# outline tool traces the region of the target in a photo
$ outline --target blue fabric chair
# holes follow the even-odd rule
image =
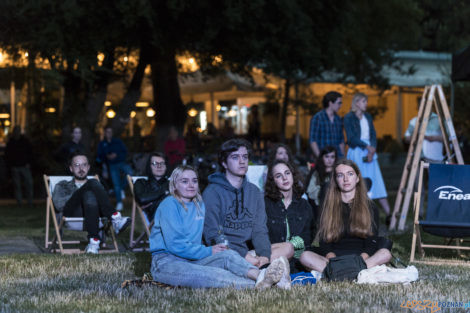
[[[451,245],[453,239],[457,239],[457,244],[461,244],[463,238],[470,237],[470,165],[430,164],[421,162],[418,184],[418,190],[415,194],[415,201],[414,228],[412,242],[412,247],[410,261],[414,261],[416,244],[417,243],[420,254],[424,255],[424,248],[447,249],[470,250],[470,246],[458,245]],[[420,219],[420,212],[423,190],[423,172],[427,167],[429,170],[429,175],[427,208],[423,219]],[[421,230],[433,235],[448,238],[448,242],[444,245],[428,244],[422,243]]]

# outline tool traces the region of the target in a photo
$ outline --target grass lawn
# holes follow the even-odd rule
[[[352,283],[320,283],[316,285],[296,287],[289,291],[273,289],[263,291],[223,289],[213,290],[167,289],[152,286],[120,288],[123,280],[140,278],[150,268],[150,255],[146,253],[127,253],[92,256],[86,255],[63,256],[45,253],[20,253],[0,256],[0,312],[270,312],[437,312],[438,308],[421,310],[416,307],[409,309],[401,308],[403,302],[417,300],[448,301],[460,301],[467,304],[470,300],[470,267],[417,265],[420,275],[420,280],[410,285],[359,285]],[[38,206],[32,209],[22,209],[11,206],[0,208],[0,241],[13,238],[33,240],[39,246],[43,244],[44,224],[44,207]],[[404,260],[408,261],[411,233],[390,236],[395,242],[394,253]],[[470,309],[441,308],[440,312],[470,312]],[[453,252],[446,252],[444,256],[451,258],[458,256]],[[443,256],[439,251],[429,255]],[[127,240],[129,236],[125,233],[121,240]]]

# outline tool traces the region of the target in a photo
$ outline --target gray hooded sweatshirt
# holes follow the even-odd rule
[[[209,184],[203,193],[203,198],[206,208],[206,213],[204,227],[204,237],[207,243],[212,245],[221,241],[221,237],[225,237],[229,242],[229,247],[237,252],[244,258],[248,250],[247,241],[251,241],[258,256],[264,256],[269,259],[271,255],[271,244],[269,240],[267,225],[267,219],[263,195],[255,185],[247,181],[245,176],[241,188],[237,189],[231,185],[223,173],[218,172],[208,176]]]

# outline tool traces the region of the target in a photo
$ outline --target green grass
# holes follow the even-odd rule
[[[430,309],[419,311],[415,308],[407,310],[400,307],[403,301],[411,300],[457,301],[470,302],[470,268],[459,266],[439,266],[417,265],[420,273],[420,280],[410,285],[386,285],[374,286],[349,283],[321,283],[311,286],[294,287],[290,292],[273,288],[265,291],[249,290],[240,291],[231,289],[192,290],[184,288],[174,289],[166,289],[152,286],[120,288],[123,280],[140,278],[150,268],[150,255],[146,253],[124,253],[93,256],[85,255],[64,256],[46,253],[32,254],[25,253],[0,256],[0,312],[267,312],[272,313],[283,312],[431,312]],[[44,208],[39,206],[34,209],[20,209],[13,207],[0,207],[0,240],[7,238],[23,238],[32,239],[41,246],[43,240]],[[392,235],[395,242],[394,252],[403,259],[408,260],[411,234]],[[465,312],[464,309],[442,309],[441,312]],[[446,252],[446,257],[456,257],[456,253]],[[440,256],[440,252],[434,252],[434,256]]]

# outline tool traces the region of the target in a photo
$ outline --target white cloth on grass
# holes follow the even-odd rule
[[[361,284],[370,283],[368,284],[389,283],[400,283],[404,284],[413,282],[419,279],[418,269],[414,266],[409,266],[405,268],[391,268],[384,265],[381,265],[360,271],[357,278],[357,283]]]

